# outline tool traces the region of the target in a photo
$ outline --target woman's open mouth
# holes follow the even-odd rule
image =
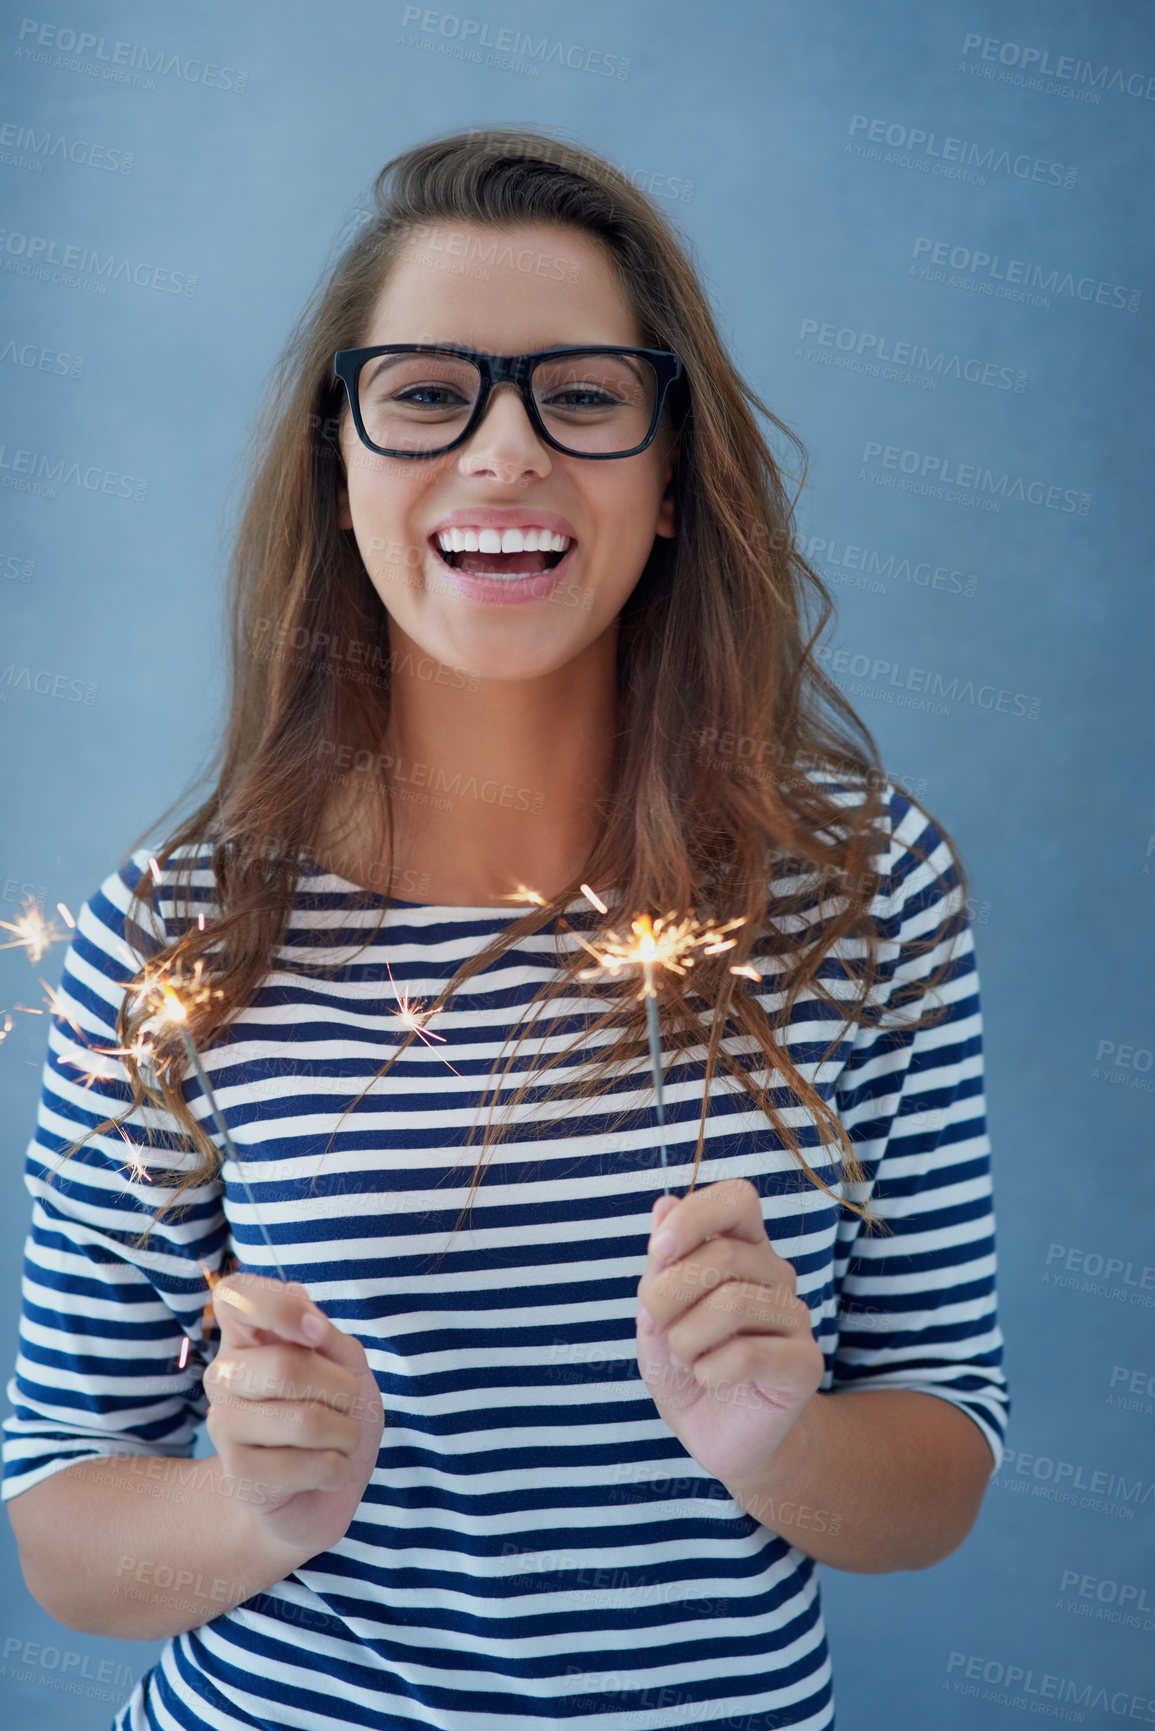
[[[498,580],[521,577],[543,576],[555,569],[576,545],[574,539],[547,531],[527,530],[516,536],[523,542],[521,548],[502,551],[478,545],[481,539],[492,541],[498,532],[449,530],[429,536],[429,541],[438,557],[451,569],[467,575]],[[459,542],[457,547],[444,543]]]

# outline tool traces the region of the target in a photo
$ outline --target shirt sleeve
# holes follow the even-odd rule
[[[1003,1368],[1003,1337],[997,1321],[995,1224],[984,1092],[979,984],[970,919],[963,907],[955,858],[937,828],[896,788],[890,797],[889,848],[880,865],[882,886],[871,908],[884,936],[880,978],[871,995],[882,1014],[863,1015],[835,1089],[838,1113],[867,1177],[862,1185],[846,1185],[847,1198],[870,1203],[891,1230],[869,1230],[847,1209],[838,1231],[834,1280],[840,1298],[831,1390],[907,1388],[946,1399],[965,1411],[986,1437],[998,1470],[1010,1407]],[[913,1032],[901,1025],[941,1003],[944,1007],[934,1024]],[[935,994],[918,991],[953,949],[953,958]]]
[[[141,1107],[61,1161],[66,1150],[105,1118],[122,1115],[132,1098],[124,1068],[108,1051],[118,1045],[116,1022],[125,987],[145,958],[126,941],[126,917],[132,892],[148,864],[143,852],[109,877],[81,911],[66,956],[50,1027],[36,1128],[26,1153],[24,1181],[32,1199],[31,1223],[25,1243],[17,1361],[6,1391],[12,1410],[1,1427],[4,1501],[77,1461],[126,1454],[192,1456],[196,1431],[209,1407],[194,1346],[201,1341],[209,1272],[218,1273],[229,1246],[220,1181],[188,1189],[140,1250],[133,1243],[179,1182],[170,1175],[194,1169],[200,1158],[169,1112]],[[144,955],[156,953],[162,928],[155,913],[146,925]]]

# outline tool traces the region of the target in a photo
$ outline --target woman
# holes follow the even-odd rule
[[[652,204],[604,160],[547,136],[514,129],[434,139],[385,165],[371,216],[301,316],[260,420],[233,563],[232,700],[215,789],[151,859],[136,851],[84,907],[67,959],[26,1179],[33,1198],[28,1293],[5,1443],[5,1493],[30,1591],[67,1627],[168,1644],[116,1718],[116,1731],[178,1726],[530,1727],[549,1717],[605,1726],[833,1726],[835,1705],[815,1563],[864,1572],[927,1567],[957,1548],[973,1524],[1006,1427],[975,963],[961,867],[945,832],[885,777],[873,742],[811,653],[831,604],[793,543],[791,503],[751,408],[785,430],[735,375],[683,247]],[[656,1115],[640,975],[605,947],[644,914],[699,921],[685,967],[658,969],[665,1130]],[[175,979],[237,1154],[224,1159],[206,1097],[155,986]],[[188,1458],[205,1417],[215,1455]],[[201,1322],[209,1284],[219,1341]]]

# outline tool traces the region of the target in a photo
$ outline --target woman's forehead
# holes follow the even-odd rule
[[[375,301],[364,343],[403,341],[447,344],[501,354],[587,342],[637,344],[642,340],[634,308],[600,241],[592,235],[556,224],[522,224],[499,228],[461,221],[426,225],[403,243]]]

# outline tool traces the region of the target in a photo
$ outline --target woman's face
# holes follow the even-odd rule
[[[339,437],[346,473],[338,488],[339,522],[353,531],[366,569],[390,617],[393,643],[397,628],[428,657],[488,679],[526,679],[550,674],[574,660],[612,629],[652,550],[654,535],[674,535],[671,440],[663,424],[652,443],[636,456],[596,462],[558,452],[538,436],[514,387],[504,384],[492,391],[485,415],[464,445],[435,459],[393,460],[372,452],[360,441],[346,402]],[[583,232],[553,224],[528,224],[497,230],[463,222],[422,231],[405,246],[358,344],[439,343],[502,355],[570,345],[647,346],[598,241]],[[511,601],[512,591],[457,575],[441,558],[433,533],[450,513],[461,526],[474,508],[563,518],[574,541],[557,585],[529,582],[530,598]]]

